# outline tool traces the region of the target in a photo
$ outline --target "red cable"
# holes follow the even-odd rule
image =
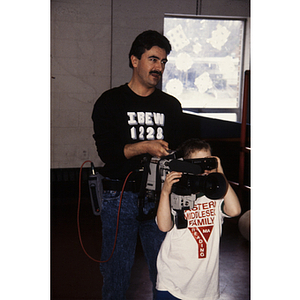
[[[110,256],[107,260],[103,261],[102,261],[95,259],[88,254],[83,245],[80,229],[79,214],[80,210],[81,194],[81,179],[82,169],[85,163],[89,162],[92,163],[90,160],[86,160],[81,166],[79,176],[79,196],[78,200],[77,219],[77,225],[79,240],[82,248],[85,254],[92,260],[99,263],[103,263],[107,262],[111,259],[115,249],[116,245],[118,230],[119,222],[119,218],[121,206],[122,199],[125,188],[125,186],[129,177],[133,172],[131,171],[127,176],[123,184],[122,190],[121,192],[119,205],[117,219],[117,223],[115,237],[114,244],[112,252]]]
[[[104,263],[109,261],[111,259],[114,252],[116,246],[117,238],[119,223],[119,218],[121,206],[122,199],[125,188],[125,186],[129,177],[133,172],[131,171],[127,176],[123,184],[122,191],[120,197],[118,212],[117,221],[115,237],[114,244],[112,252],[110,256],[107,260],[103,261],[100,261],[100,263]]]

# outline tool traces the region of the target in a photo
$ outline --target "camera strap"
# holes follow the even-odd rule
[[[197,199],[205,195],[203,192],[198,192],[196,195],[196,199]]]
[[[138,200],[139,215],[135,218],[139,221],[144,221],[149,220],[155,217],[156,209],[151,209],[146,215],[143,210],[144,208],[145,199],[146,195],[146,188],[147,180],[150,169],[150,159],[146,157],[144,157],[142,161],[142,164],[144,169],[143,171]]]

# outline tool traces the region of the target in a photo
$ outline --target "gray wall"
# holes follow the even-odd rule
[[[163,32],[163,18],[165,13],[184,14],[221,15],[250,17],[249,0],[202,0],[201,8],[199,0],[93,0],[51,0],[51,7],[51,160],[51,168],[67,168],[80,167],[85,160],[92,160],[96,166],[100,166],[101,162],[97,154],[92,136],[93,132],[91,117],[93,106],[100,94],[111,87],[117,86],[129,81],[131,76],[131,70],[128,65],[128,53],[133,39],[144,30],[151,29]]]

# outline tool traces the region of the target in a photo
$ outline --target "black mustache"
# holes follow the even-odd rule
[[[162,76],[162,72],[158,71],[153,70],[155,71],[150,71],[150,74],[159,74],[157,75]]]

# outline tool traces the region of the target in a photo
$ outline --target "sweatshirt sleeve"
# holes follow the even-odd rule
[[[116,113],[117,109],[111,103],[108,93],[104,93],[97,101],[94,106],[92,117],[93,122],[94,126],[94,133],[93,138],[94,138],[98,154],[104,163],[111,163],[115,164],[120,163],[126,160],[126,158],[124,155],[124,146],[126,146],[122,144],[122,138],[118,135],[120,135],[120,131],[118,125]]]

